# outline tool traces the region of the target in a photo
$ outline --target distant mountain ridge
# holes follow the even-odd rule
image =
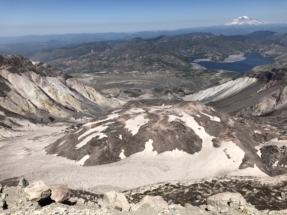
[[[158,71],[162,69],[190,69],[190,56],[196,56],[200,58],[208,58],[217,61],[222,61],[230,55],[235,54],[249,53],[258,49],[261,43],[247,38],[228,37],[222,36],[187,36],[164,36],[156,38],[153,40],[145,40],[141,38],[136,38],[132,40],[114,44],[107,44],[104,46],[100,44],[88,44],[81,46],[68,49],[59,49],[34,52],[23,56],[25,56],[34,61],[46,62],[68,73],[75,73],[79,72],[84,73],[119,70],[124,71]],[[93,48],[95,52],[91,53],[91,47],[103,47],[107,49],[99,49]]]
[[[55,47],[61,45],[60,43],[67,43],[62,45],[86,43],[91,42],[107,41],[120,40],[129,40],[138,37],[145,39],[158,37],[162,35],[173,36],[198,33],[203,34],[226,35],[224,36],[235,35],[243,35],[251,33],[255,31],[268,30],[272,31],[277,32],[287,33],[287,24],[270,24],[264,23],[262,24],[249,25],[251,24],[243,25],[223,25],[200,27],[195,27],[179,29],[171,30],[148,31],[134,32],[130,33],[126,32],[122,32],[90,33],[66,34],[35,35],[18,36],[10,37],[0,37],[0,53],[5,54],[16,54],[14,53],[8,53],[6,48],[3,53],[3,45],[20,43],[23,46],[21,43],[30,43],[34,46],[35,44],[40,43],[45,43],[39,45],[43,46],[48,45]],[[58,41],[54,44],[50,44],[49,41]]]
[[[247,35],[246,36],[252,39],[254,39],[262,42],[269,41],[275,41],[284,45],[287,45],[287,33],[279,33],[271,31],[265,30],[267,31],[257,31]]]

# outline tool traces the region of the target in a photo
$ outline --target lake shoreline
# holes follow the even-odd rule
[[[236,55],[230,55],[223,61],[213,61],[210,59],[201,59],[191,58],[190,61],[191,65],[195,67],[196,69],[200,69],[202,67],[206,69],[215,70],[222,70],[231,71],[235,72],[242,73],[249,71],[253,68],[260,65],[270,64],[273,60],[272,58],[264,57],[259,54],[255,52],[253,53],[244,54]]]
[[[230,55],[225,59],[223,60],[225,61],[213,61],[210,59],[209,58],[205,59],[197,59],[193,61],[193,63],[206,62],[211,62],[226,63],[231,63],[245,60],[247,58],[243,56],[245,55],[244,54],[240,54],[238,55]]]

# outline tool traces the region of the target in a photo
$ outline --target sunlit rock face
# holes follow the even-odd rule
[[[257,154],[255,147],[261,144],[254,139],[254,129],[266,134],[263,127],[242,119],[235,119],[217,110],[198,102],[178,102],[159,100],[154,101],[150,100],[142,100],[124,106],[120,109],[82,125],[78,130],[61,138],[46,148],[47,153],[59,156],[63,156],[76,161],[79,165],[90,166],[120,162],[125,162],[118,165],[127,165],[139,160],[151,160],[154,162],[166,163],[169,169],[184,168],[185,176],[195,177],[195,173],[199,178],[225,174],[267,176],[268,172]],[[275,133],[271,128],[268,132],[272,135]]]
[[[16,56],[0,55],[0,81],[1,85],[0,90],[0,105],[4,110],[39,121],[47,121],[49,117],[66,119],[83,115],[96,115],[110,109],[118,106],[119,102],[106,98],[92,88],[84,85],[72,77],[66,75],[59,70],[49,65],[37,62],[33,62],[20,56]]]
[[[241,76],[235,79],[214,87],[203,90],[191,95],[185,96],[183,100],[190,101],[200,101],[206,104],[209,104],[228,113],[235,113],[239,116],[262,116],[280,111],[284,111],[287,106],[287,69],[273,69],[270,71],[252,71]]]
[[[205,103],[213,102],[221,100],[233,95],[247,88],[256,84],[258,80],[256,78],[242,77],[237,79],[229,81],[221,85],[220,85],[200,91],[194,94],[186,96],[184,99],[188,101],[201,101]]]

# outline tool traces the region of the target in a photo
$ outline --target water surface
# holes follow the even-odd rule
[[[245,54],[244,56],[246,59],[242,61],[231,62],[225,63],[221,62],[207,61],[195,62],[198,64],[206,68],[206,69],[223,70],[227,70],[236,72],[243,73],[250,70],[255,66],[267,64],[272,62],[273,60],[272,58],[264,57],[260,55],[257,53],[248,53],[250,54]],[[199,58],[191,58],[191,64],[195,60]]]

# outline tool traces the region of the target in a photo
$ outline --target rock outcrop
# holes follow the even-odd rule
[[[126,198],[124,194],[122,193],[118,193],[114,191],[110,191],[110,192],[105,193],[103,198],[103,202],[102,206],[106,207],[110,207],[116,209],[116,210],[125,211],[129,211],[131,207]]]
[[[64,73],[52,66],[38,62],[33,62],[20,56],[16,56],[0,55],[0,109],[4,114],[4,118],[10,115],[25,118],[32,119],[37,122],[52,122],[56,119],[71,119],[78,118],[85,115],[97,115],[117,106],[121,104],[117,101],[106,98],[91,87],[84,85],[72,77],[64,74]]]
[[[38,181],[31,184],[24,189],[24,191],[28,196],[29,200],[33,201],[38,202],[47,198],[50,197],[51,193],[51,189],[45,185],[46,184],[42,181]]]
[[[21,189],[22,188],[24,188],[28,186],[29,184],[29,183],[25,178],[21,177],[19,181],[18,187]]]

